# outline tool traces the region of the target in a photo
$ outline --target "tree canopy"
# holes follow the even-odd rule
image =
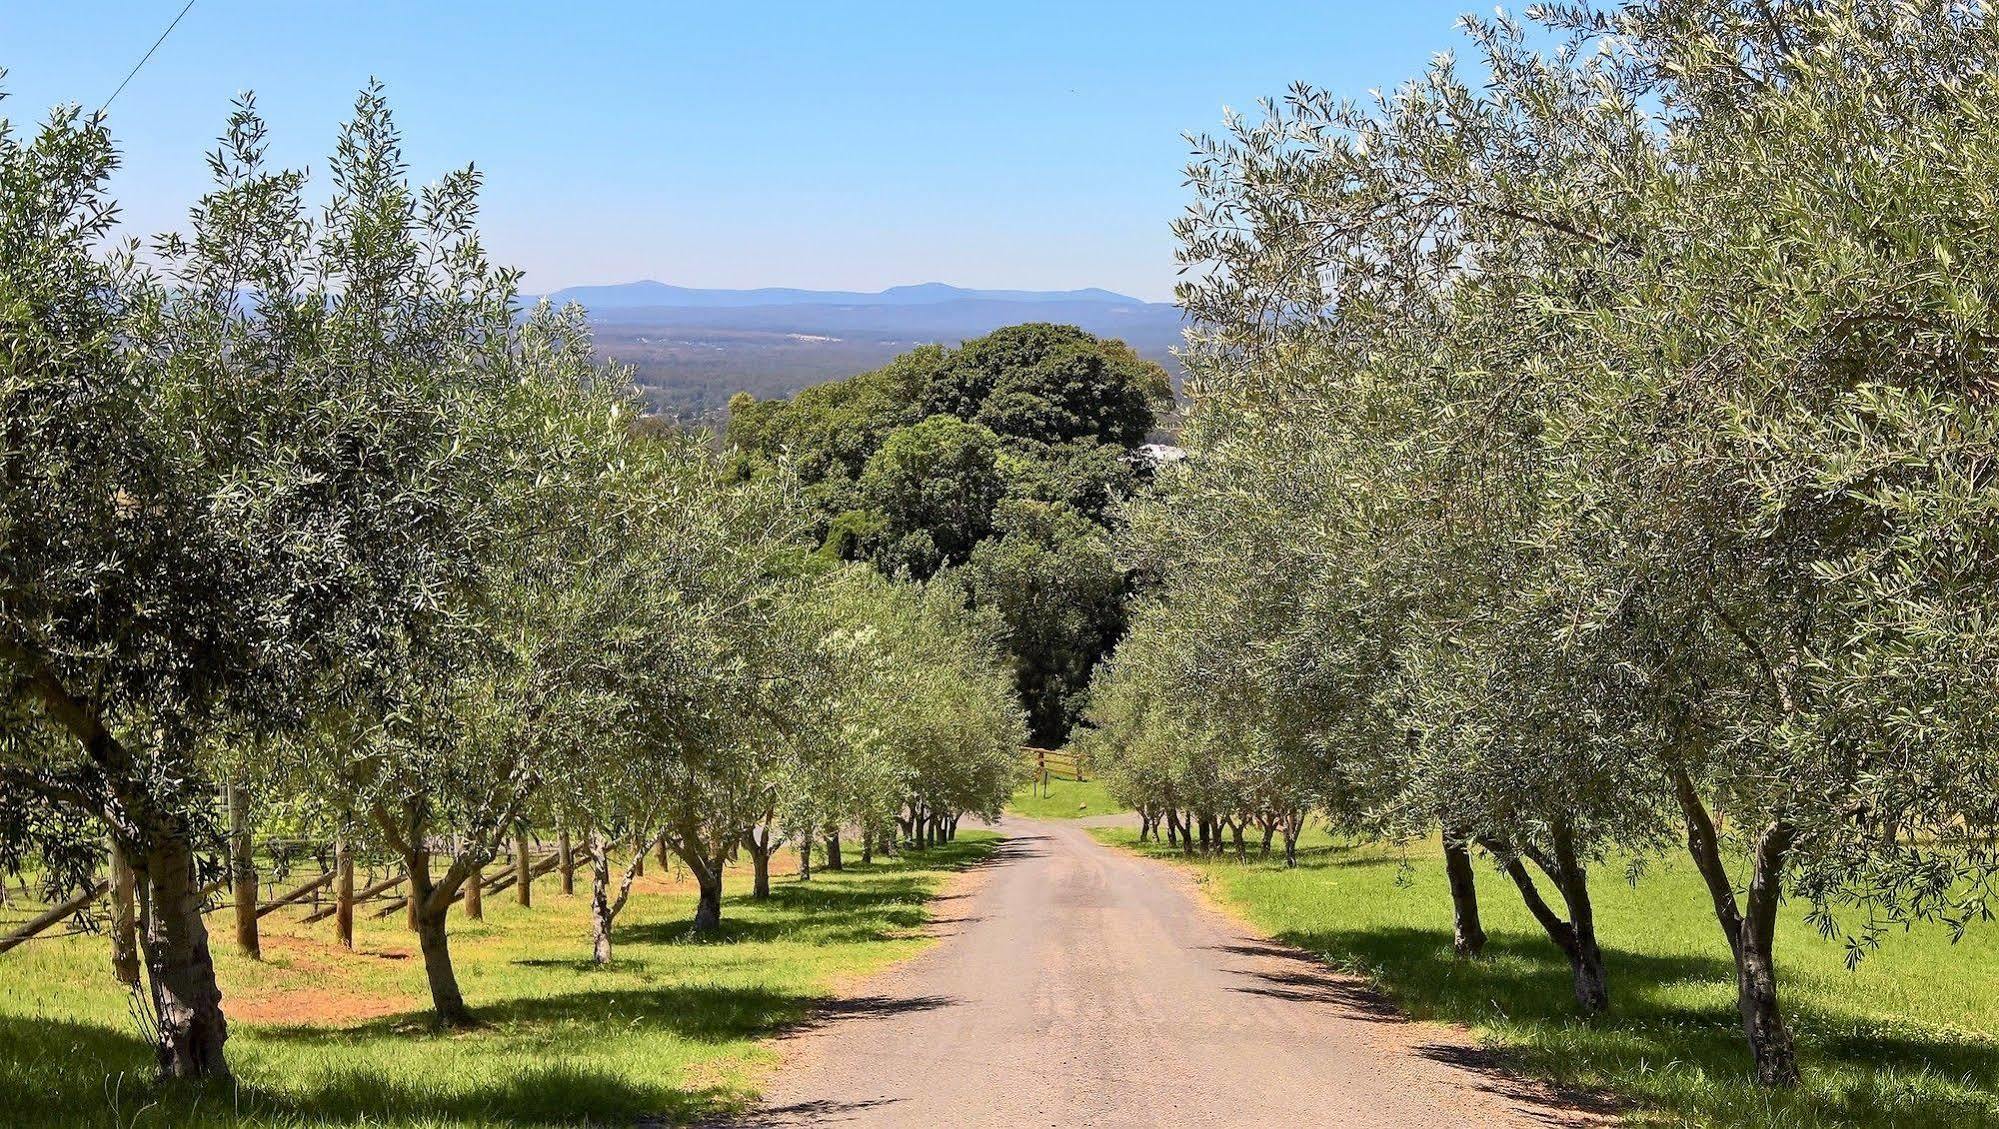
[[[37,876],[57,898],[92,889],[103,866],[128,867],[146,976],[135,1006],[167,1077],[225,1076],[227,1027],[203,914],[227,858],[244,951],[256,956],[257,880],[248,840],[258,822],[395,857],[438,1021],[472,1022],[450,961],[448,914],[463,899],[475,913],[481,873],[510,841],[525,894],[530,830],[587,833],[599,960],[636,864],[614,890],[609,852],[676,851],[701,880],[696,932],[720,925],[722,865],[747,840],[766,859],[777,830],[818,837],[855,820],[869,847],[924,846],[949,836],[962,812],[994,813],[1012,789],[1023,732],[992,618],[947,582],[927,591],[905,578],[834,576],[800,547],[814,520],[789,465],[746,477],[717,458],[709,442],[640,421],[626,372],[597,362],[581,309],[521,308],[517,272],[489,263],[476,229],[479,176],[468,166],[424,187],[412,183],[384,92],[363,89],[330,161],[332,195],[314,208],[304,172],[268,168],[266,126],[246,96],[208,160],[215,181],[178,234],[110,246],[116,154],[102,119],[59,108],[28,138],[0,118],[0,395],[7,407],[0,490],[0,869]],[[977,537],[943,538],[953,521],[988,521],[1003,481],[992,433],[945,417],[853,462],[854,482],[878,490],[898,534],[929,534],[961,563]],[[949,466],[984,474],[966,497],[935,491],[932,474]],[[856,725],[850,709],[904,713],[885,730]],[[776,812],[813,812],[829,825],[773,827]]]
[[[1309,803],[1346,827],[1388,837],[1441,832],[1458,902],[1460,951],[1479,947],[1469,853],[1489,856],[1575,967],[1578,1006],[1602,1011],[1615,981],[1594,941],[1590,869],[1684,842],[1736,962],[1741,1017],[1759,1080],[1781,1086],[1798,1077],[1774,977],[1777,912],[1787,896],[1861,958],[1881,929],[1927,917],[1961,928],[1987,916],[1995,827],[1990,757],[1993,582],[1990,244],[1994,25],[1983,9],[1943,3],[1637,1],[1535,9],[1537,24],[1467,19],[1472,74],[1447,54],[1408,84],[1358,104],[1305,85],[1195,143],[1194,205],[1178,225],[1192,330],[1188,463],[1132,521],[1129,554],[1157,561],[1162,585],[1101,677],[1090,743],[1126,797],[1202,824]],[[1273,776],[1306,784],[1283,801],[1261,789]]]
[[[1066,326],[1031,324],[1009,327],[949,350],[925,346],[879,370],[803,391],[788,401],[733,400],[727,440],[741,475],[795,472],[817,516],[816,536],[826,557],[868,562],[887,575],[919,579],[954,571],[970,603],[996,611],[1036,741],[1053,745],[1067,738],[1091,669],[1124,629],[1124,606],[1132,581],[1109,547],[1118,501],[1132,495],[1151,468],[1136,451],[1173,398],[1167,373],[1121,344]]]

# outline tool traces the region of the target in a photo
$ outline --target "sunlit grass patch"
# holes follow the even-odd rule
[[[1101,780],[1076,781],[1057,778],[1050,780],[1046,786],[1036,785],[1024,786],[1016,791],[1007,806],[1008,810],[1034,818],[1075,818],[1116,813],[1127,809],[1112,798]]]
[[[234,955],[223,914],[209,919],[231,1031],[232,1086],[158,1091],[150,1084],[150,1052],[137,1036],[101,937],[74,937],[28,945],[0,958],[0,1124],[29,1126],[264,1125],[522,1126],[632,1123],[643,1118],[684,1122],[739,1110],[753,1101],[773,1054],[759,1042],[801,1021],[843,981],[874,971],[925,946],[926,902],[949,873],[989,854],[998,837],[969,830],[951,845],[836,873],[818,870],[809,884],[780,878],[768,903],[749,900],[747,875],[733,870],[721,937],[695,941],[685,929],[694,904],[693,887],[650,874],[619,921],[612,966],[590,965],[585,889],[563,898],[553,875],[537,881],[531,910],[515,905],[511,893],[487,898],[485,923],[453,917],[453,949],[462,987],[483,1025],[465,1033],[439,1033],[429,1026],[422,966],[398,915],[380,921],[361,914],[353,954],[332,943],[331,925],[297,926],[282,912],[265,919],[267,961],[259,965]]]

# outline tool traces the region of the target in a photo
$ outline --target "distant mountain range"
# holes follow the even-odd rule
[[[587,309],[601,354],[633,366],[637,383],[659,412],[716,426],[724,421],[727,398],[743,390],[762,398],[789,395],[807,386],[873,369],[923,343],[953,345],[1004,326],[1029,322],[1071,324],[1101,336],[1117,338],[1177,374],[1178,366],[1170,351],[1181,342],[1182,316],[1175,305],[1145,302],[1100,288],[1062,291],[980,290],[935,283],[894,287],[874,293],[777,288],[715,291],[644,281],[617,285],[570,287],[545,296],[557,305],[575,301]]]
[[[927,283],[893,287],[876,292],[824,291],[792,288],[710,289],[682,287],[651,280],[619,284],[569,287],[544,296],[557,305],[575,301],[594,311],[643,307],[704,308],[708,309],[796,305],[897,306],[933,305],[967,300],[1039,303],[1097,302],[1143,306],[1140,300],[1099,288],[1061,291],[991,290],[968,289],[941,283]]]

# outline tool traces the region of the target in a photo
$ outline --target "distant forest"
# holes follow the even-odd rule
[[[920,318],[911,311],[804,306],[727,310],[666,308],[609,310],[591,315],[600,354],[634,367],[636,385],[654,411],[680,421],[719,428],[725,423],[729,397],[743,391],[763,400],[789,396],[804,388],[874,369],[923,343],[954,345],[1006,325],[1032,321],[1056,321],[1127,342],[1140,356],[1166,367],[1177,389],[1181,373],[1172,351],[1180,342],[1180,318],[1172,306],[1153,304],[1110,311],[1077,304],[963,302],[922,309]]]

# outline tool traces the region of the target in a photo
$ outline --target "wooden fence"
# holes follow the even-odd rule
[[[352,947],[354,911],[367,908],[377,919],[407,908],[407,872],[383,858],[358,859],[332,845],[270,839],[259,845],[258,866],[243,893],[254,900],[254,912],[238,911],[239,933],[245,916],[254,922],[286,908],[304,910],[299,922],[310,925],[332,917],[337,940]],[[106,877],[69,899],[50,904],[24,883],[11,891],[0,886],[0,954],[28,941],[107,931],[111,912],[99,912],[98,904],[114,893],[115,882]],[[525,869],[517,854],[501,854],[480,878],[462,888],[453,901],[467,901],[475,909],[481,896],[513,889],[522,905],[530,904],[519,884],[524,869],[528,880],[564,869],[564,893],[571,892],[576,859],[564,834],[559,844],[528,843]],[[227,875],[203,887],[201,897],[211,900],[204,911],[211,913],[236,906],[234,894],[218,897],[233,886]],[[302,873],[297,864],[317,861],[317,871]]]
[[[1038,794],[1045,794],[1052,780],[1061,779],[1082,782],[1087,780],[1083,765],[1073,752],[1066,750],[1043,749],[1028,747],[1022,750],[1029,763],[1032,784]]]

